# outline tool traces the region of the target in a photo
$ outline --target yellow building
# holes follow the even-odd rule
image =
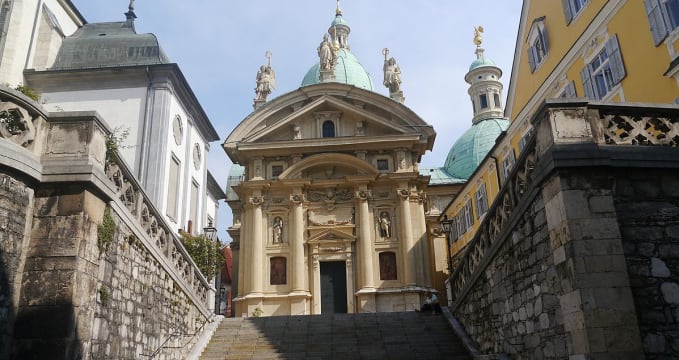
[[[524,0],[518,33],[505,113],[511,122],[506,133],[495,145],[470,177],[465,186],[443,212],[452,222],[450,251],[454,263],[456,257],[475,235],[487,207],[477,201],[479,189],[484,188],[488,204],[492,204],[494,198],[532,134],[530,120],[545,99],[558,97],[571,98],[586,98],[597,101],[617,102],[675,103],[679,98],[679,0],[649,0],[641,1],[611,0],[578,0],[546,1]]]

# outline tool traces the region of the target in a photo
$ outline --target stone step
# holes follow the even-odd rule
[[[399,313],[343,314],[249,318],[234,318],[224,319],[201,356],[203,360],[242,359],[254,360],[295,359],[339,359],[343,360],[362,359],[444,359],[460,360],[471,358],[453,332],[444,316],[409,312]]]

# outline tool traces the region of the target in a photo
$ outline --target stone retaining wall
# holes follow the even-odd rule
[[[114,215],[117,229],[114,242],[103,258],[102,266],[99,272],[97,307],[94,320],[92,347],[92,357],[98,359],[136,359],[148,357],[158,350],[155,359],[185,359],[197,337],[192,336],[200,331],[206,320],[179,286],[118,216]]]
[[[13,280],[16,277],[22,255],[24,251],[26,226],[28,220],[30,227],[30,218],[27,214],[32,203],[33,195],[33,190],[20,180],[2,170],[0,174],[0,358],[4,359],[9,358],[14,321],[15,308],[14,303],[15,292]]]
[[[557,297],[561,290],[551,252],[545,211],[542,196],[534,199],[527,212],[498,251],[497,255],[478,280],[462,306],[455,313],[467,332],[479,345],[484,354],[500,353],[510,354],[514,359],[543,359],[567,357],[569,344],[565,335]]]
[[[626,261],[632,289],[642,339],[647,359],[658,359],[679,358],[679,175],[675,172],[655,171],[631,175],[623,173],[617,177],[615,203],[622,236]]]

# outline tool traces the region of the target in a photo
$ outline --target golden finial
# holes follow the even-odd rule
[[[482,35],[481,35],[484,31],[483,27],[481,26],[477,26],[479,27],[474,27],[474,41],[473,39],[474,44],[478,47],[480,47],[483,41]]]
[[[340,7],[340,0],[337,0],[336,16],[337,15],[339,16],[342,15],[342,11]]]

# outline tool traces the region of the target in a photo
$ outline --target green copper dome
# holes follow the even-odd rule
[[[502,118],[489,118],[481,121],[475,124],[460,137],[451,148],[443,168],[452,176],[456,178],[469,179],[469,178],[494,145],[497,138],[509,125],[509,120]]]
[[[334,82],[344,83],[372,91],[374,91],[373,83],[370,75],[351,52],[346,49],[338,49],[338,60],[335,69],[335,78]],[[320,63],[317,63],[313,66],[312,66],[305,76],[302,82],[301,87],[307,86],[320,83]]]
[[[490,66],[497,67],[496,63],[491,59],[482,57],[477,59],[470,65],[469,70],[470,71],[481,67],[485,67]]]
[[[333,21],[332,20],[331,26],[337,26],[341,25],[348,26],[348,24],[341,14],[337,15]]]

